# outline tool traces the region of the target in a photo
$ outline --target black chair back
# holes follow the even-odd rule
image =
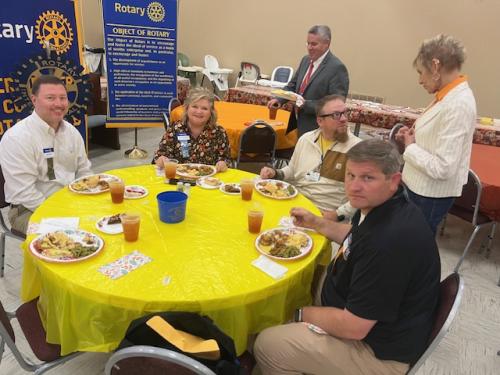
[[[241,161],[260,162],[273,162],[275,157],[276,138],[276,132],[270,125],[264,122],[256,122],[243,131],[241,135],[238,156],[237,163],[238,165]]]
[[[5,201],[5,194],[4,187],[5,181],[1,167],[0,168],[0,209],[8,206],[9,204],[9,203]]]

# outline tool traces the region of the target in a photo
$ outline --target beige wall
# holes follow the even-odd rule
[[[386,97],[386,103],[423,107],[432,99],[418,84],[412,62],[422,40],[442,32],[454,35],[463,41],[468,51],[468,57],[463,70],[469,76],[478,104],[478,113],[485,116],[500,117],[500,71],[498,62],[500,58],[500,30],[497,26],[500,12],[500,1],[496,0],[377,0],[309,0],[305,1],[275,0],[180,0],[180,11],[178,25],[178,50],[188,55],[192,64],[203,65],[203,55],[208,54],[216,55],[222,67],[233,68],[237,74],[240,62],[244,60],[257,63],[263,72],[270,74],[275,65],[289,65],[295,68],[305,52],[306,31],[312,24],[328,24],[333,30],[332,51],[344,61],[350,74],[352,92]],[[102,21],[98,9],[98,0],[82,0],[86,43],[95,46],[102,46]]]

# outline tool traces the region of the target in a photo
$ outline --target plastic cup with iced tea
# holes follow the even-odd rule
[[[178,161],[173,159],[169,159],[169,160],[164,162],[164,168],[165,178],[168,179],[173,179],[176,177],[176,173],[178,162]]]
[[[277,115],[277,112],[280,106],[278,103],[275,103],[274,105],[269,108],[269,117],[271,120],[275,120]]]
[[[120,217],[121,219],[123,230],[125,241],[129,242],[133,242],[138,240],[140,224],[140,215],[137,213],[126,213]]]
[[[248,201],[252,199],[253,188],[254,184],[252,180],[250,179],[242,179],[240,183],[241,192],[241,196],[243,200]]]
[[[248,229],[250,233],[258,234],[260,232],[262,224],[263,218],[264,213],[262,209],[257,207],[252,207],[248,212]]]
[[[122,203],[124,198],[125,186],[123,180],[113,180],[108,182],[110,191],[111,198],[113,203]]]

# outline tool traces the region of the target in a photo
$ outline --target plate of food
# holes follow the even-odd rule
[[[109,186],[108,182],[114,180],[119,180],[119,178],[115,176],[107,174],[97,174],[93,175],[82,177],[74,181],[69,184],[69,190],[75,193],[92,195],[93,194],[99,194],[104,192],[109,191]]]
[[[47,262],[62,263],[69,263],[82,261],[98,254],[103,249],[104,241],[98,236],[89,232],[81,230],[61,230],[40,235],[31,242],[29,247],[32,254],[37,257]]]
[[[285,199],[290,199],[295,197],[298,193],[297,189],[292,185],[286,182],[277,180],[267,179],[263,179],[255,182],[255,189],[261,194],[267,197],[280,200]]]
[[[188,178],[196,178],[213,176],[216,172],[216,168],[214,166],[202,164],[197,164],[190,163],[186,164],[179,164],[177,167],[177,175]]]
[[[148,191],[145,187],[138,185],[129,185],[125,187],[124,198],[127,199],[139,199],[144,197],[148,195]]]
[[[271,91],[271,94],[275,97],[288,100],[291,101],[296,101],[297,97],[295,93],[291,91],[288,91],[280,89],[275,89]]]
[[[207,189],[218,189],[223,183],[222,181],[217,178],[213,177],[203,177],[196,180],[196,184],[202,188]]]
[[[312,238],[304,232],[290,228],[276,228],[265,231],[256,238],[255,245],[258,251],[262,254],[271,258],[281,260],[293,260],[301,258],[307,255],[311,251],[313,243]]]
[[[240,185],[239,183],[224,183],[219,188],[223,193],[231,195],[237,195],[241,194],[241,190]]]
[[[105,216],[99,219],[96,223],[96,227],[98,230],[107,234],[118,234],[123,232],[123,229],[121,221],[121,217],[123,213],[118,214]]]

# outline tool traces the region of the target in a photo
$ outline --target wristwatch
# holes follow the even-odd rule
[[[303,309],[301,308],[299,308],[295,310],[294,315],[294,322],[303,322]]]

